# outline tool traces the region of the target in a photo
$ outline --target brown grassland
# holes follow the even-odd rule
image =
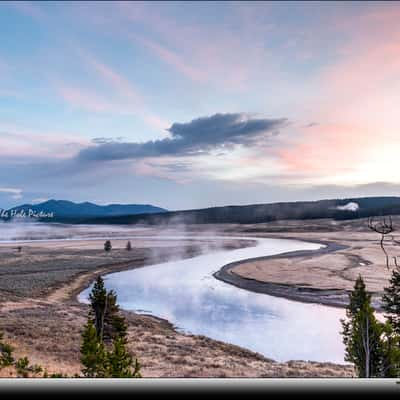
[[[229,239],[217,241],[199,237],[195,240],[159,240],[154,232],[155,239],[135,239],[132,229],[132,251],[125,251],[126,240],[112,240],[113,250],[106,254],[103,249],[103,240],[89,240],[31,243],[22,245],[22,251],[18,252],[15,245],[0,244],[0,331],[4,332],[8,342],[15,346],[17,356],[28,356],[31,362],[42,365],[50,374],[58,372],[71,376],[80,373],[80,335],[87,316],[87,306],[77,301],[77,295],[94,280],[97,275],[135,268],[181,257],[191,257],[217,247],[235,248],[252,245],[252,241]],[[196,234],[216,231],[220,234],[265,237],[283,237],[300,239],[333,241],[348,246],[343,250],[318,256],[273,259],[262,261],[247,261],[236,267],[234,272],[241,276],[265,282],[280,283],[295,287],[303,286],[313,289],[336,289],[346,293],[353,285],[355,279],[360,272],[366,281],[368,289],[379,295],[388,278],[376,235],[368,231],[364,221],[340,222],[323,220],[310,222],[300,221],[283,221],[266,224],[248,225],[231,225],[186,227],[187,233]],[[167,321],[150,316],[124,312],[128,322],[129,350],[140,359],[143,377],[350,377],[355,375],[352,366],[302,361],[276,362],[261,355],[236,346],[197,335],[180,333]],[[10,376],[10,371],[4,368],[0,373],[4,377]]]

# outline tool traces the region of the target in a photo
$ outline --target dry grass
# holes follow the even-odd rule
[[[314,222],[313,230],[302,229],[298,220],[298,232],[293,231],[294,224],[291,220],[290,229],[286,232],[268,232],[269,227],[266,223],[261,234],[270,237],[281,237],[302,239],[306,241],[318,240],[335,242],[346,246],[348,248],[331,253],[313,256],[259,260],[244,262],[231,270],[236,274],[245,278],[250,278],[262,282],[290,285],[297,288],[313,289],[317,291],[326,290],[333,290],[347,292],[353,289],[355,281],[360,274],[366,283],[367,290],[373,293],[374,303],[377,307],[384,288],[387,284],[392,272],[386,268],[385,258],[379,243],[379,235],[368,230],[362,219],[356,223],[342,222],[335,222],[332,229],[321,230],[321,222]],[[387,243],[387,249],[390,254],[396,255],[400,252],[400,248]]]
[[[194,242],[182,243],[159,246],[156,251],[145,246],[135,248],[131,253],[119,248],[106,257],[103,251],[87,247],[81,248],[75,242],[73,246],[40,245],[24,246],[22,253],[18,254],[9,246],[0,246],[0,330],[4,332],[7,340],[17,348],[16,356],[28,356],[31,362],[42,365],[50,374],[59,372],[72,376],[80,373],[80,334],[87,317],[87,307],[76,302],[76,294],[92,281],[97,274],[137,267],[184,255],[188,257],[199,253],[205,248],[203,243],[199,245]],[[213,340],[203,336],[183,334],[177,331],[166,321],[146,316],[125,312],[128,321],[129,349],[141,361],[143,377],[349,377],[353,375],[352,367],[332,364],[295,361],[284,363],[275,362],[255,353],[233,345]],[[244,242],[231,241],[223,246],[244,246]],[[3,369],[0,376],[9,376],[10,371]],[[227,231],[233,227],[226,227]]]
[[[146,316],[141,316],[130,313],[124,313],[129,323],[128,340],[129,350],[140,359],[142,366],[143,377],[352,377],[353,371],[351,367],[325,363],[316,363],[296,361],[285,363],[277,363],[260,355],[236,346],[213,340],[203,336],[182,334],[175,331],[171,325],[165,321]],[[80,354],[79,350],[81,329],[86,320],[87,310],[86,306],[38,301],[32,309],[27,300],[25,304],[5,309],[0,312],[0,329],[4,331],[6,339],[18,349],[17,356],[28,355],[32,363],[41,364],[50,374],[59,372],[72,376],[80,373]],[[8,376],[9,371],[2,370],[2,376]]]

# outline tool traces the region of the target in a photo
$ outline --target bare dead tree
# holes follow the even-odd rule
[[[380,246],[385,255],[387,268],[389,271],[389,255],[384,246],[385,238],[389,235],[395,230],[393,226],[392,218],[389,215],[388,219],[384,218],[378,222],[374,222],[372,216],[368,220],[368,226],[372,231],[376,232],[381,235]],[[396,266],[397,264],[397,259],[398,258],[394,257]],[[395,240],[391,234],[392,240],[393,241]]]

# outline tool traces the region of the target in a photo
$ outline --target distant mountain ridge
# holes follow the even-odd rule
[[[71,219],[92,218],[107,217],[154,213],[162,213],[168,211],[162,208],[147,204],[119,204],[99,205],[89,202],[75,203],[71,201],[63,200],[52,200],[54,199],[37,204],[24,204],[7,210],[9,215],[25,212],[28,216],[30,210],[36,213],[42,212],[46,214],[53,213],[52,219],[57,219],[61,218]]]
[[[305,201],[223,206],[189,210],[175,211],[170,211],[150,205],[131,205],[113,204],[102,206],[87,202],[81,203],[75,203],[64,200],[50,200],[46,202],[33,205],[27,204],[16,207],[8,211],[32,210],[36,212],[53,212],[54,216],[50,218],[37,218],[42,221],[51,222],[60,222],[82,224],[136,224],[140,223],[151,224],[198,224],[231,223],[245,224],[269,222],[279,220],[304,220],[330,218],[335,220],[354,219],[375,216],[400,215],[400,197],[368,197],[311,201]]]
[[[246,205],[213,207],[201,209],[166,212],[143,215],[118,216],[95,218],[76,221],[80,223],[131,224],[143,223],[150,224],[172,224],[176,223],[191,224],[234,223],[245,224],[269,222],[279,220],[303,220],[329,218],[338,220],[364,218],[373,216],[400,215],[400,197],[368,197],[311,201],[304,201]]]

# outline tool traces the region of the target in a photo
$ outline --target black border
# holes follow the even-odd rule
[[[231,378],[165,378],[123,379],[87,379],[83,378],[69,379],[24,379],[6,378],[0,380],[0,393],[16,393],[29,394],[40,393],[44,395],[61,392],[65,394],[82,393],[90,393],[94,392],[104,395],[123,393],[141,392],[145,393],[152,392],[167,394],[171,393],[182,394],[191,392],[202,393],[218,392],[216,393],[231,392],[237,394],[250,392],[255,393],[273,392],[278,394],[285,393],[297,394],[304,393],[310,394],[329,393],[356,393],[360,392],[371,394],[394,394],[398,398],[400,391],[400,380],[394,379],[368,379],[346,378],[307,378],[303,379],[291,378],[268,378],[264,379],[250,378],[239,379]]]

